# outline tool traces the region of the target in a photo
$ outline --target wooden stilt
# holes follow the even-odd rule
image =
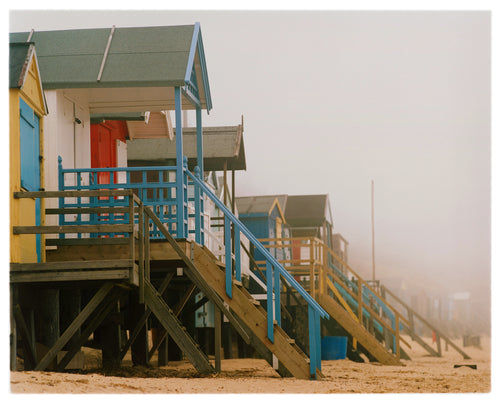
[[[214,305],[215,317],[214,323],[215,325],[215,369],[219,374],[221,371],[221,321],[221,313],[219,309],[215,306]]]
[[[119,301],[114,302],[110,313],[101,327],[102,336],[102,363],[104,371],[111,371],[120,367],[121,361],[120,353],[121,335],[121,328],[119,318]]]
[[[147,366],[149,361],[148,352],[148,338],[147,319],[138,330],[134,341],[131,345],[132,361],[134,365],[138,365]],[[146,308],[145,304],[139,303],[139,294],[133,291],[129,300],[130,302],[130,310],[129,314],[131,323],[141,322],[141,317],[145,316]]]

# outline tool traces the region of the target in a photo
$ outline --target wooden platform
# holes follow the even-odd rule
[[[55,262],[37,263],[10,263],[10,281],[12,284],[25,283],[44,283],[48,282],[55,283],[81,281],[123,281],[131,285],[138,286],[139,282],[138,265],[130,259],[115,259],[111,260],[71,260]]]

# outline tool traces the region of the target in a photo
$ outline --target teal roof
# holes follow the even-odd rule
[[[154,27],[87,29],[33,32],[32,36],[27,32],[10,34],[10,42],[24,42],[30,39],[36,46],[40,69],[45,89],[74,88],[112,88],[135,87],[176,87],[197,88],[202,106],[210,110],[212,106],[200,27],[198,23],[194,25]]]

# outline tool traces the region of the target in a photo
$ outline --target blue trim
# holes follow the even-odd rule
[[[234,251],[235,261],[235,276],[236,280],[241,281],[241,255],[240,236],[240,232],[238,231],[234,231],[234,247],[235,253]]]
[[[278,325],[281,326],[281,312],[280,301],[281,293],[280,274],[279,270],[274,270],[274,281],[273,286],[275,299],[274,303],[275,303],[274,309],[275,315],[275,321],[276,319]]]
[[[231,233],[231,224],[229,216],[225,216],[224,219],[225,224],[224,229],[225,253],[225,265],[226,267],[225,272],[226,294],[232,299],[232,268]]]
[[[196,114],[197,144],[197,164],[200,169],[201,179],[203,180],[204,167],[203,154],[204,156],[203,147],[203,138],[202,117],[202,113],[201,108],[197,107],[196,110]]]
[[[184,80],[186,83],[190,81],[192,72],[194,65],[194,61],[197,47],[199,34],[200,30],[200,23],[196,22],[194,26],[192,39],[190,49],[188,61],[186,69],[185,78]]]
[[[182,103],[180,87],[175,87],[175,109],[176,131],[176,180],[177,222],[177,229],[176,233],[178,238],[183,238],[188,234],[184,234],[184,183],[183,150],[182,116]]]
[[[190,49],[184,80],[186,84],[186,87],[192,86],[198,88],[198,96],[194,97],[199,99],[199,91],[198,82],[194,82],[192,75],[194,70],[194,61],[196,56],[196,52],[198,52],[200,62],[200,66],[202,75],[201,80],[203,84],[207,113],[212,109],[212,104],[210,88],[208,79],[208,75],[201,32],[200,23],[196,22],[194,26],[193,34]],[[193,95],[196,95],[190,90],[188,91]],[[194,80],[197,81],[196,74]]]
[[[268,339],[272,342],[274,342],[274,326],[273,322],[274,318],[273,308],[273,268],[271,263],[266,259],[266,279],[267,301],[267,328],[268,326],[267,333]]]
[[[308,307],[308,316],[309,338],[309,347],[310,369],[310,374],[311,378],[315,377],[317,364],[317,342],[315,321],[316,319],[315,312],[310,304]]]
[[[202,80],[205,94],[205,98],[207,107],[207,114],[212,108],[212,102],[209,82],[208,78],[208,74],[204,50],[203,42],[202,38],[201,29],[200,27],[198,38],[198,49],[200,61],[200,65],[202,74]]]

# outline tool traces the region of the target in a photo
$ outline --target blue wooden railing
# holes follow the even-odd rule
[[[394,311],[389,307],[385,303],[379,296],[363,284],[361,284],[361,290],[363,301],[367,306],[371,304],[375,306],[378,311],[379,307],[389,319],[393,330],[396,330],[396,321]],[[359,285],[356,281],[352,281],[340,271],[333,262],[334,258],[328,250],[329,259],[328,260],[328,265],[344,283],[347,286],[357,294]],[[356,309],[359,309],[358,302],[341,287],[335,279],[332,279],[337,289],[342,295],[342,296],[350,305]],[[373,318],[373,324],[377,330],[381,333],[383,332],[383,326],[378,322],[377,318]],[[396,343],[398,342],[393,334],[392,336],[392,344],[391,349],[393,353],[396,353]],[[371,314],[366,309],[362,308],[363,316],[367,318],[371,318]],[[403,324],[398,323],[400,330],[403,330]]]
[[[308,306],[310,371],[311,377],[316,377],[316,370],[321,368],[321,339],[320,322],[321,318],[328,318],[327,312],[323,309],[235,216],[202,180],[199,167],[195,167],[194,175],[187,168],[187,159],[184,158],[182,171],[182,187],[177,180],[179,173],[178,166],[109,168],[86,168],[66,169],[62,168],[62,161],[59,156],[59,190],[133,189],[144,205],[150,207],[175,238],[184,238],[189,234],[193,234],[197,243],[204,245],[205,240],[204,215],[204,195],[211,199],[224,216],[225,269],[225,287],[227,295],[232,298],[233,277],[241,282],[241,252],[240,243],[242,233],[266,259],[265,273],[267,282],[267,337],[274,343],[274,321],[281,327],[281,298],[282,278],[303,297]],[[84,215],[78,214],[70,219],[63,215],[59,217],[59,225],[76,224],[96,224],[101,223],[112,224],[129,220],[128,213],[118,214],[108,214],[97,213]],[[77,198],[73,200],[60,199],[60,208],[69,207],[103,207],[127,205],[126,200],[111,198],[95,198],[84,200]],[[177,192],[179,188],[183,188],[183,221],[179,223]],[[149,228],[150,239],[163,238],[162,234],[154,225]],[[194,229],[188,229],[188,218],[194,219]],[[106,234],[111,236],[127,234]],[[139,222],[135,217],[134,222]]]
[[[63,169],[62,164],[62,158],[58,157],[59,190],[93,190],[132,189],[137,196],[150,208],[167,227],[170,233],[177,238],[186,238],[191,232],[203,236],[203,219],[198,230],[188,230],[188,219],[194,217],[188,214],[189,203],[200,204],[198,210],[203,214],[203,203],[188,196],[186,169],[183,170],[183,190],[184,194],[182,206],[183,211],[181,223],[177,212],[180,207],[176,195],[178,191],[177,170],[176,166],[146,167],[92,168],[77,168]],[[94,224],[105,223],[112,224],[128,220],[127,215],[94,213],[85,215],[79,214],[68,217],[59,215],[59,225],[76,224]],[[88,207],[119,206],[123,204],[123,200],[116,198],[100,198],[94,197],[89,200],[60,198],[59,203],[59,208],[76,207]],[[162,234],[153,226],[150,232],[150,238],[154,239],[163,238]],[[203,243],[203,239],[199,238],[196,242]],[[200,222],[199,217],[196,222]]]

